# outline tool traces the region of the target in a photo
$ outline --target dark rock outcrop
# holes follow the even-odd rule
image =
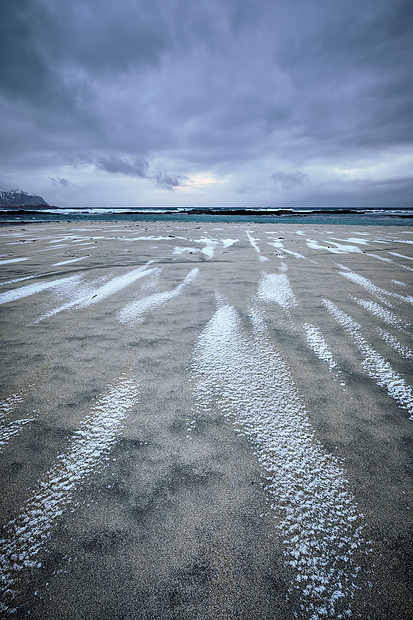
[[[49,206],[44,199],[40,196],[27,193],[20,190],[0,190],[0,207],[26,207],[30,206],[32,207]]]

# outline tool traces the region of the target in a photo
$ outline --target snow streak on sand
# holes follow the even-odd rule
[[[367,256],[373,257],[384,262],[388,262],[392,263],[393,262],[391,259],[384,257],[383,256],[372,253],[366,253]]]
[[[155,261],[149,261],[147,264],[120,276],[118,276],[110,280],[89,294],[76,299],[50,311],[41,316],[35,323],[39,322],[56,314],[73,307],[82,308],[97,303],[121,290],[141,278],[149,274],[154,270],[150,269],[147,269],[147,266]]]
[[[0,304],[2,304],[17,300],[37,293],[49,289],[68,285],[79,281],[81,277],[79,274],[74,276],[66,277],[51,281],[32,284],[17,288],[0,294]]]
[[[331,247],[331,245],[322,245],[319,241],[312,239],[306,239],[307,246],[312,249],[321,250],[326,250],[332,253],[339,254],[343,253],[356,252],[360,253],[362,252],[360,248],[356,246],[352,245],[345,244],[341,244],[334,242],[329,242],[336,247]]]
[[[378,254],[372,254],[368,252],[366,252],[366,256],[371,256],[385,262],[386,263],[394,263],[394,261],[390,258],[386,258],[385,256],[381,256]],[[412,267],[408,267],[407,265],[402,265],[399,263],[395,263],[396,267],[401,267],[402,269],[406,269],[409,271],[413,271]],[[405,258],[407,258],[406,255]]]
[[[8,264],[11,263],[15,263],[29,260],[30,259],[26,257],[24,258],[18,258],[2,260],[0,261],[0,265]]]
[[[204,244],[205,247],[201,249],[201,252],[206,255],[208,259],[212,259],[214,255],[215,249],[218,244],[218,241],[204,237],[200,238],[202,239],[195,239],[194,242],[197,243]]]
[[[221,239],[222,245],[223,243],[224,248],[228,248],[230,247],[239,241],[239,239],[233,239],[230,238],[226,239]]]
[[[361,334],[361,328],[360,324],[353,320],[351,316],[338,308],[334,303],[327,299],[323,299],[323,303],[327,310],[348,334],[361,353],[364,359],[362,365],[363,368],[370,377],[376,381],[379,386],[384,388],[387,392],[398,404],[402,409],[406,409],[410,415],[408,419],[413,420],[413,389],[406,382],[392,367],[388,360],[379,354],[365,339]]]
[[[365,245],[369,245],[369,241],[368,243],[365,239],[355,238],[353,237],[345,239],[342,239],[334,237],[330,237],[330,239],[338,241],[342,242],[341,243],[345,242],[353,244]]]
[[[413,351],[408,347],[401,344],[400,341],[391,334],[385,331],[378,327],[377,326],[376,330],[382,339],[390,346],[394,349],[405,359],[413,359]]]
[[[180,255],[184,253],[189,253],[191,254],[199,252],[200,250],[199,248],[191,247],[190,246],[182,247],[177,246],[177,247],[174,248],[173,253],[175,255]]]
[[[338,460],[326,451],[316,437],[287,364],[268,338],[262,319],[257,311],[250,312],[255,334],[248,338],[242,333],[237,312],[232,306],[225,305],[219,308],[202,333],[195,350],[193,368],[198,380],[198,403],[197,416],[208,416],[218,406],[225,417],[233,423],[238,432],[247,436],[266,475],[265,486],[280,534],[284,538],[286,559],[296,574],[292,587],[302,599],[298,617],[316,619],[328,616],[340,619],[351,615],[351,601],[356,591],[365,584],[365,576],[356,559],[368,553],[368,546],[362,534],[363,520]]]
[[[413,260],[413,257],[406,256],[402,254],[395,252],[390,252],[389,250],[389,253],[390,255],[405,259],[409,260]]]
[[[121,322],[128,322],[134,320],[142,320],[142,315],[149,310],[165,303],[178,296],[186,286],[190,284],[195,279],[199,272],[199,268],[193,268],[187,275],[183,281],[178,286],[171,290],[153,294],[131,303],[124,307],[120,312],[118,317]]]
[[[15,392],[0,402],[0,420],[11,413],[17,408],[18,408],[25,398],[25,394],[21,392]]]
[[[21,431],[22,427],[26,425],[27,423],[31,422],[36,418],[25,418],[9,422],[10,423],[0,423],[0,454],[4,450],[10,439]]]
[[[306,257],[299,253],[291,250],[287,250],[286,248],[283,248],[283,251],[288,254],[292,255],[296,258],[298,258],[305,259]]]
[[[329,348],[320,328],[305,322],[304,327],[307,342],[318,358],[327,363],[329,370],[338,372],[338,367],[332,353]],[[344,385],[343,380],[341,385]]]
[[[1,590],[2,598],[0,609],[5,615],[15,613],[13,602],[17,594],[19,577],[24,569],[40,567],[37,555],[48,539],[55,523],[70,503],[76,488],[83,479],[94,472],[98,463],[105,457],[118,436],[123,421],[135,404],[139,394],[139,388],[135,379],[123,374],[118,380],[108,387],[107,391],[97,402],[74,436],[71,446],[67,451],[59,456],[55,464],[42,479],[32,496],[27,501],[21,513],[4,527],[3,537],[0,541]]]
[[[58,266],[65,265],[71,263],[77,262],[86,258],[87,257],[84,256],[80,257],[74,258],[59,262],[53,264],[52,266]]]
[[[4,419],[15,412],[25,399],[25,394],[22,392],[17,392],[12,394],[1,402],[0,403],[0,453],[2,452],[9,441],[12,437],[19,433],[23,426],[35,419],[34,417],[20,419],[7,422]],[[33,413],[37,413],[34,410]]]
[[[275,302],[286,310],[298,305],[297,301],[292,291],[288,277],[285,273],[277,273],[275,274],[268,274],[263,277],[259,284],[258,297],[267,302]]]
[[[251,236],[250,231],[246,231],[246,234],[251,245],[253,247],[257,254],[260,261],[263,262],[269,261],[269,259],[268,258],[261,255],[260,249],[256,243],[256,239]]]
[[[383,308],[379,303],[373,302],[369,300],[365,300],[357,298],[351,295],[351,299],[359,305],[367,310],[387,323],[395,327],[403,330],[405,328],[410,326],[401,321],[397,315],[386,308]]]
[[[403,296],[399,294],[388,291],[382,288],[375,285],[368,279],[350,270],[345,271],[339,274],[355,283],[364,288],[369,292],[377,297],[378,299],[383,300],[383,296],[390,296],[407,302],[413,305],[413,296]]]
[[[45,273],[29,276],[27,276],[2,282],[1,281],[0,286],[6,286],[4,285],[12,284],[27,280],[32,279],[43,277],[46,277],[50,275],[57,275],[57,273],[55,272],[47,272],[49,273]]]

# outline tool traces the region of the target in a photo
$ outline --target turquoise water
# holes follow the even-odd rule
[[[315,224],[338,225],[377,225],[404,226],[413,224],[413,208],[376,208],[354,207],[348,208],[326,207],[275,208],[270,210],[262,207],[252,208],[211,208],[210,212],[205,208],[189,208],[177,207],[159,208],[141,207],[137,208],[125,207],[76,207],[64,208],[48,207],[34,208],[36,207],[14,209],[9,207],[0,209],[0,223],[6,224],[15,223],[27,223],[59,221],[152,221],[247,222]]]

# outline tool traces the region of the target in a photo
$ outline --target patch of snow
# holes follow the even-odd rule
[[[53,316],[56,314],[73,307],[80,308],[84,308],[101,301],[128,286],[137,280],[150,274],[153,269],[147,269],[148,265],[155,261],[149,261],[145,265],[120,276],[113,278],[87,295],[73,300],[46,313],[37,319],[36,323]]]
[[[363,535],[363,519],[339,461],[325,450],[311,426],[308,414],[295,385],[287,363],[269,340],[260,314],[253,308],[250,313],[254,331],[251,338],[243,334],[237,312],[232,306],[224,305],[219,308],[202,333],[195,348],[192,369],[198,381],[197,388],[198,407],[190,430],[194,429],[198,420],[219,413],[232,423],[237,432],[248,438],[265,474],[265,489],[278,528],[283,539],[286,560],[295,573],[295,579],[290,589],[299,595],[302,607],[301,617],[318,619],[326,610],[330,617],[339,618],[350,615],[353,595],[366,579],[357,561],[357,555],[368,555],[370,548]]]
[[[199,272],[199,268],[195,268],[190,271],[182,282],[172,290],[156,293],[130,303],[121,310],[118,316],[118,320],[122,322],[127,322],[131,321],[142,320],[142,315],[149,310],[160,306],[178,296],[186,286],[193,282]]]
[[[339,309],[334,303],[327,299],[323,299],[323,303],[327,310],[336,320],[350,337],[364,358],[362,366],[370,378],[374,379],[378,385],[386,390],[389,396],[395,400],[402,409],[406,409],[410,415],[408,419],[413,420],[413,393],[412,389],[400,375],[392,368],[391,364],[372,347],[361,334],[361,326],[352,319],[350,315]]]
[[[406,256],[398,253],[396,252],[390,252],[389,250],[389,254],[397,257],[409,260],[413,260],[413,257]]]
[[[401,321],[397,315],[386,308],[384,308],[378,303],[367,300],[360,299],[356,297],[351,295],[351,299],[359,305],[367,310],[390,325],[400,329],[403,329],[410,326]]]
[[[269,302],[274,302],[282,307],[286,310],[294,306],[299,305],[292,291],[288,277],[285,273],[277,273],[275,274],[270,274],[264,275],[259,284],[258,297],[264,301]]]
[[[337,364],[330,349],[329,348],[320,327],[305,323],[304,326],[305,333],[308,345],[309,345],[319,359],[327,363],[329,370],[332,371],[337,369]]]
[[[352,245],[341,244],[334,242],[330,242],[336,247],[331,247],[331,245],[324,245],[320,244],[317,240],[311,239],[306,239],[307,246],[312,249],[321,250],[325,250],[335,254],[348,253],[354,252],[359,253],[363,251],[359,247]]]
[[[376,330],[382,339],[391,347],[399,353],[402,358],[407,359],[413,359],[413,351],[408,347],[401,344],[400,341],[391,334],[385,331],[378,327],[377,326]]]
[[[200,251],[200,249],[199,248],[191,247],[175,247],[173,253],[175,255],[180,255],[184,253],[196,253]]]
[[[382,296],[390,296],[407,302],[413,305],[413,296],[403,296],[397,293],[393,293],[375,285],[371,281],[364,277],[350,270],[341,272],[340,273],[342,276],[357,284],[365,289],[370,293],[382,300]]]
[[[56,462],[44,476],[38,486],[26,502],[22,511],[3,528],[3,537],[0,541],[0,564],[2,571],[1,591],[3,600],[0,609],[4,614],[10,615],[13,611],[13,602],[17,594],[18,582],[23,570],[40,567],[37,557],[40,550],[47,544],[54,526],[64,511],[71,503],[76,487],[85,477],[94,474],[97,466],[107,455],[116,440],[124,420],[136,403],[139,393],[139,387],[135,379],[122,374],[118,380],[108,387],[106,393],[100,397],[87,417],[76,432],[69,448],[57,458]]]
[[[16,263],[24,261],[31,260],[27,257],[22,257],[20,258],[15,258],[2,260],[0,261],[0,265],[3,265],[12,263]]]
[[[17,288],[0,294],[0,304],[3,304],[30,296],[42,291],[57,287],[64,286],[79,281],[81,277],[80,275],[70,276],[71,277],[60,278],[56,280],[36,283]]]
[[[68,264],[80,261],[85,259],[86,258],[88,257],[84,256],[82,257],[74,258],[63,261],[58,262],[53,264],[52,266],[59,266]]]
[[[222,245],[223,243],[224,248],[228,248],[235,244],[237,242],[239,242],[239,239],[233,239],[227,238],[229,239],[221,239]]]
[[[253,247],[257,254],[260,261],[261,262],[266,262],[270,260],[268,258],[261,255],[260,249],[256,242],[258,240],[251,236],[250,231],[246,231],[246,234],[251,245]]]

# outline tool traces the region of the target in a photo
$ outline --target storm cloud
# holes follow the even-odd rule
[[[402,0],[368,2],[327,0],[262,0],[212,0],[193,3],[188,0],[126,0],[122,2],[83,0],[59,3],[48,0],[2,0],[0,7],[0,39],[1,187],[18,187],[44,195],[48,203],[61,204],[102,204],[103,193],[112,204],[244,204],[355,204],[395,204],[411,204],[412,135],[411,104],[413,89],[410,70],[412,3]],[[67,183],[50,183],[50,179],[67,179]]]

